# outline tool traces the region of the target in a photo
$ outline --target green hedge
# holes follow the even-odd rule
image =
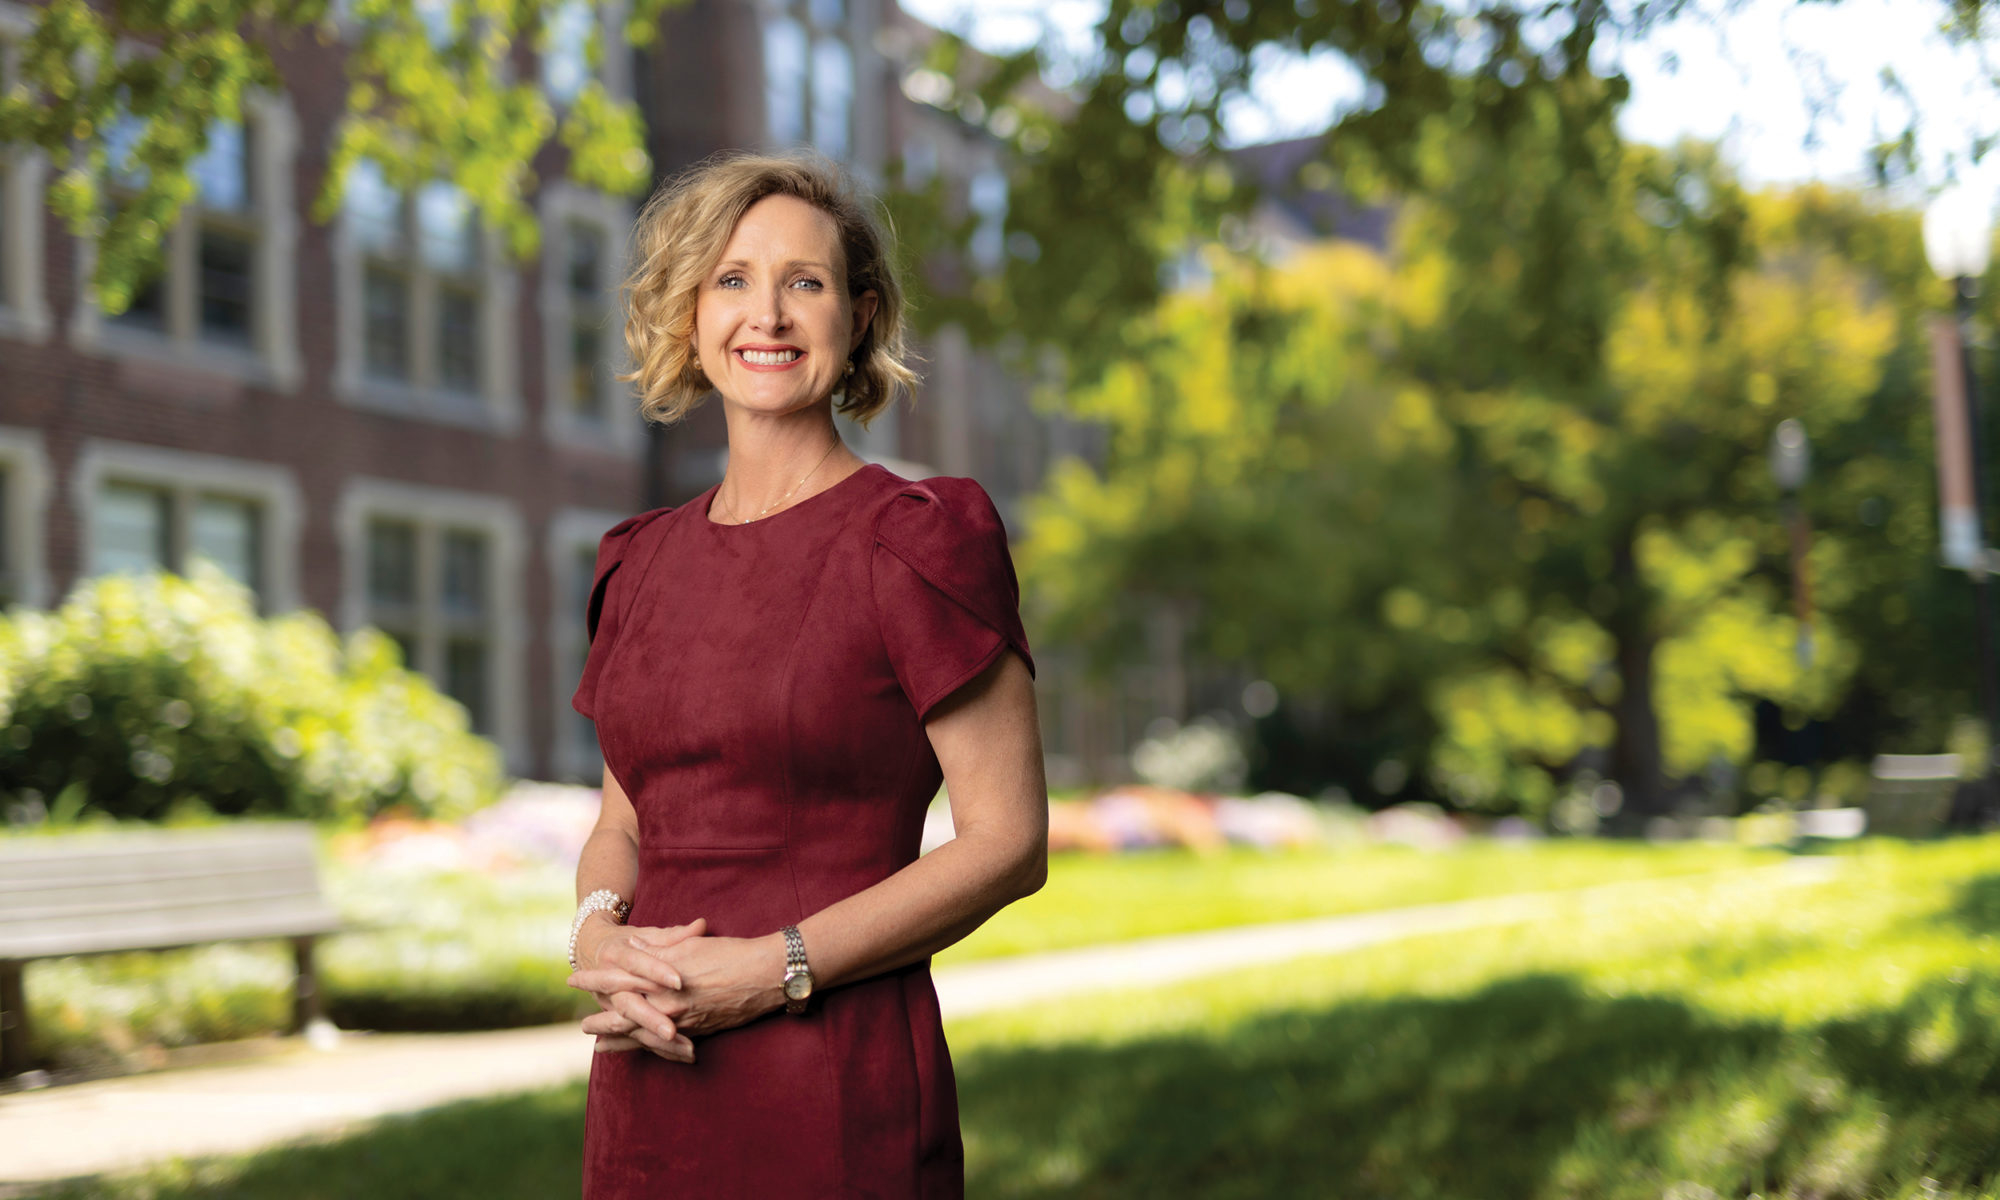
[[[156,821],[187,812],[279,814],[317,819],[365,817],[392,805],[449,819],[493,800],[503,782],[500,756],[493,744],[471,732],[465,709],[403,666],[395,642],[367,628],[342,639],[314,612],[259,618],[248,590],[205,567],[189,579],[170,575],[110,575],[86,582],[55,612],[19,610],[0,617],[0,791],[10,795],[16,820],[46,812],[60,822],[97,815]]]

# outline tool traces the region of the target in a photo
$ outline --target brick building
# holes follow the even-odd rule
[[[631,511],[686,499],[721,477],[724,427],[713,404],[673,429],[647,429],[632,412],[615,288],[637,203],[561,183],[561,147],[545,147],[537,163],[543,247],[536,262],[513,263],[448,183],[400,196],[363,164],[335,221],[320,226],[306,216],[328,160],[346,85],[340,44],[275,49],[285,91],[255,97],[239,126],[217,127],[195,172],[199,195],[167,238],[164,271],[120,317],[103,315],[88,285],[94,249],[45,208],[48,165],[39,153],[0,152],[0,602],[52,605],[78,580],[100,572],[210,560],[253,588],[267,611],[315,607],[344,629],[370,622],[397,637],[410,661],[463,703],[522,775],[592,779],[598,766],[591,729],[566,703],[585,647],[580,617],[598,534]],[[936,173],[997,232],[1006,197],[997,142],[973,124],[904,95],[905,53],[925,32],[887,0],[697,0],[667,16],[655,46],[606,54],[604,85],[640,103],[662,177],[719,148],[815,144],[877,181],[892,157]],[[927,379],[916,405],[842,432],[860,453],[906,474],[979,477],[1018,530],[1018,504],[1055,453],[1081,449],[1083,433],[1032,414],[1025,387],[947,328],[922,347]],[[546,61],[526,64],[560,105],[585,78],[580,38],[592,11],[579,3]],[[0,88],[11,84],[35,8],[0,0]],[[1067,746],[1123,741],[1054,714],[1047,734],[1056,778],[1079,770]],[[598,11],[613,48],[623,19],[612,5]],[[990,269],[998,247],[976,242],[970,268]]]

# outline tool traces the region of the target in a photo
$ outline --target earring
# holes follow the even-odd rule
[[[691,354],[689,361],[689,369],[696,371],[701,370],[701,364],[698,354]]]
[[[846,363],[843,372],[843,376],[850,376],[854,373],[855,367],[855,362],[850,358]]]

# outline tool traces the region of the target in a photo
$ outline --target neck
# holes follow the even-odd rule
[[[722,499],[715,516],[738,524],[775,513],[840,481],[863,461],[838,441],[829,406],[773,419],[730,414],[727,468],[717,494]]]

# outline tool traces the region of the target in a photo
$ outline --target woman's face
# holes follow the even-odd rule
[[[861,340],[878,303],[874,290],[850,298],[837,226],[827,213],[791,195],[771,195],[757,202],[742,216],[717,262],[703,282],[697,301],[695,342],[702,369],[725,400],[762,413],[780,415],[827,399],[841,381],[848,357]]]

